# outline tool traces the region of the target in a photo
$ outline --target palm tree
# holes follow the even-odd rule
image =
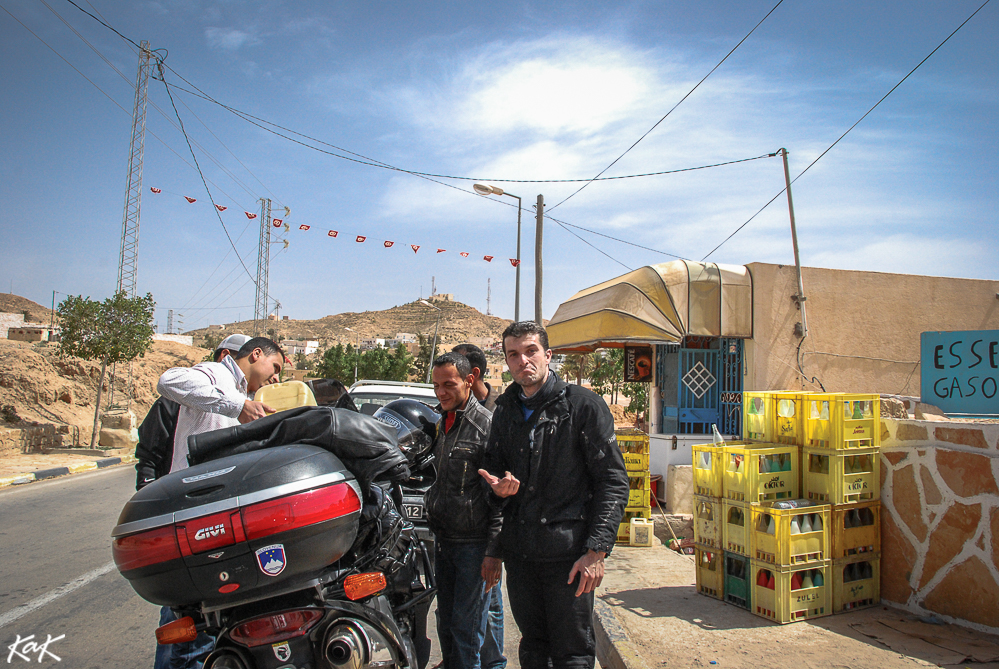
[[[570,355],[566,355],[563,363],[561,369],[567,379],[572,376],[576,376],[576,384],[581,386],[583,377],[588,378],[593,368],[593,360],[589,354],[574,354]]]

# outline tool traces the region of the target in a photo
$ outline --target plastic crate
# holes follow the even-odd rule
[[[694,539],[696,543],[719,549],[723,549],[723,513],[722,502],[720,498],[695,495],[693,502],[693,523]]]
[[[715,548],[695,545],[696,588],[698,593],[717,599],[723,599],[724,589],[723,553]]]
[[[803,394],[805,427],[805,446],[830,449],[871,448],[880,446],[880,397],[876,394],[816,393]]]
[[[750,557],[728,552],[724,552],[724,602],[752,611],[752,582],[751,578],[752,570]]]
[[[722,447],[711,444],[692,444],[692,471],[694,494],[721,498],[723,494],[724,453]]]
[[[724,497],[737,501],[756,503],[796,498],[799,493],[799,447],[791,445],[759,444],[743,443],[726,444],[724,448],[724,471],[723,487]]]
[[[752,596],[752,610],[755,614],[781,624],[817,618],[828,615],[832,612],[831,562],[812,563],[804,566],[781,568],[756,560],[751,560]]]
[[[790,445],[804,445],[804,431],[802,394],[794,391],[776,391],[774,392],[743,392],[743,439]]]
[[[622,456],[624,460],[626,470],[630,472],[649,472],[649,453],[641,454],[624,452]]]
[[[758,561],[784,567],[826,560],[830,560],[830,506],[826,505],[787,509],[777,509],[767,505],[753,505],[750,509],[752,534],[751,539],[752,557]]]
[[[802,452],[802,495],[808,499],[822,503],[840,505],[879,500],[880,495],[880,471],[879,448],[858,448],[837,451],[821,448],[803,447]]]
[[[881,551],[881,503],[877,501],[845,505],[834,505],[831,510],[831,535],[832,559],[855,558],[864,557]]]
[[[614,433],[619,447],[622,453],[632,453],[649,455],[650,451],[650,438],[648,434],[635,431],[622,431]]]
[[[751,520],[750,505],[743,502],[736,502],[729,500],[722,500],[723,546],[725,551],[747,556],[751,556]]]
[[[833,613],[838,613],[875,606],[880,603],[880,553],[869,556],[834,561],[832,568],[833,590]]]
[[[630,519],[634,517],[639,517],[647,519],[651,519],[651,507],[640,508],[634,507],[626,507],[623,520],[620,524],[616,539],[617,543],[630,543]]]
[[[650,497],[651,489],[651,476],[647,473],[638,474],[629,473],[629,496],[627,504],[628,507],[650,507],[651,503]]]

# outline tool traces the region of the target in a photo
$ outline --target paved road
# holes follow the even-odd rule
[[[158,623],[158,607],[139,598],[111,564],[110,534],[121,508],[134,491],[134,470],[127,466],[0,490],[0,659],[0,666],[28,666],[9,647],[22,639],[16,650],[23,651],[25,643],[44,642],[50,637],[54,639],[46,649],[62,661],[43,655],[41,665],[78,668],[151,667],[155,643],[153,631]],[[519,669],[516,648],[519,637],[511,615],[507,609],[506,649],[511,669]],[[435,631],[429,633],[435,647],[431,667],[439,660]],[[31,665],[39,665],[39,652],[30,653]]]

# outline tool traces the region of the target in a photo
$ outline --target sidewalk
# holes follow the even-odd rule
[[[121,450],[107,453],[103,458],[88,450],[85,454],[73,454],[64,452],[43,454],[36,453],[28,454],[18,454],[0,459],[0,488],[61,476],[91,471],[117,465],[134,463],[137,459],[129,452]]]
[[[999,638],[952,625],[927,625],[902,610],[881,606],[782,626],[696,592],[693,556],[684,556],[663,547],[658,540],[653,548],[617,546],[607,561],[605,578],[598,589],[595,612],[600,662],[606,669],[656,669],[660,667],[709,667],[759,669],[763,667],[842,668],[900,668],[938,666],[970,667],[976,669],[999,669]],[[972,655],[989,662],[975,663],[965,660]]]

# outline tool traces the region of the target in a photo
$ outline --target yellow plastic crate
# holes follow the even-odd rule
[[[649,454],[628,453],[622,453],[626,469],[630,472],[649,472]]]
[[[723,547],[725,551],[751,557],[751,512],[749,504],[725,499],[722,503],[723,523]]]
[[[713,444],[698,444],[692,446],[692,468],[694,494],[719,498],[723,496],[724,454],[722,448]]]
[[[816,618],[829,615],[832,610],[831,562],[811,563],[804,566],[782,568],[753,559],[751,563],[752,571],[752,594],[751,603],[755,614],[781,624]]]
[[[831,535],[832,559],[861,558],[881,551],[881,503],[876,501],[844,505],[833,505],[831,511]]]
[[[797,498],[799,493],[799,447],[790,445],[762,444],[749,444],[743,443],[728,444],[724,447],[723,484],[724,497],[737,501],[757,503]]]
[[[805,498],[818,502],[838,505],[879,500],[880,495],[880,471],[879,448],[854,448],[846,450],[833,450],[822,448],[802,447],[802,493]]]
[[[743,439],[791,445],[802,445],[804,441],[804,432],[802,394],[794,391],[775,391],[771,392],[743,392]]]
[[[628,507],[650,507],[651,477],[648,473],[639,474],[629,473],[629,496],[627,504]]]
[[[724,584],[723,553],[715,548],[695,545],[696,587],[698,593],[721,600],[724,596]]]
[[[648,455],[650,452],[650,438],[648,434],[635,431],[622,431],[614,433],[619,447],[622,453],[635,453]]]
[[[721,550],[723,546],[723,516],[722,499],[714,497],[695,495],[693,502],[693,519],[694,541],[699,544]]]
[[[751,510],[751,535],[752,557],[757,561],[783,567],[792,566],[830,559],[830,505],[785,509],[773,508],[769,505],[752,505]]]
[[[875,554],[868,556],[833,561],[832,569],[833,591],[832,613],[838,613],[875,606],[880,603],[880,554]]]
[[[880,397],[876,394],[816,393],[803,394],[805,427],[805,446],[830,449],[870,448],[880,446]]]
[[[630,520],[634,517],[638,517],[647,519],[651,519],[651,507],[640,508],[626,507],[623,522],[620,523],[616,539],[616,543],[624,543],[626,544],[630,542]]]

